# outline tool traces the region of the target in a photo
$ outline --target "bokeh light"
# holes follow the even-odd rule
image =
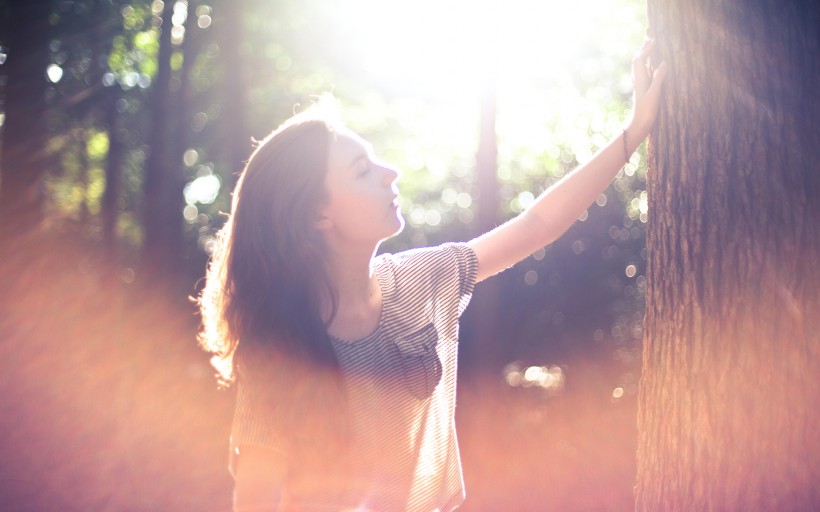
[[[204,204],[209,204],[214,202],[219,193],[221,185],[221,180],[217,175],[211,174],[196,178],[185,186],[184,191],[185,200],[189,205],[193,205],[197,203]]]
[[[42,442],[44,459],[54,464],[54,480],[92,467],[84,481],[66,477],[54,494],[96,496],[102,501],[84,509],[205,510],[184,500],[230,499],[230,480],[223,467],[231,400],[220,413],[213,411],[216,391],[206,356],[195,348],[196,318],[188,298],[216,242],[215,233],[229,210],[231,185],[252,143],[313,94],[332,89],[339,97],[351,126],[373,140],[378,154],[403,169],[401,205],[409,227],[389,250],[470,237],[485,194],[476,185],[479,107],[493,89],[497,107],[499,222],[531,205],[541,191],[583,161],[620,130],[629,96],[628,57],[643,35],[643,4],[624,0],[583,0],[573,3],[506,2],[355,0],[256,1],[214,6],[180,0],[146,2],[57,2],[60,16],[50,18],[55,35],[47,41],[49,59],[37,76],[50,89],[49,154],[54,156],[44,189],[61,230],[87,253],[76,267],[63,249],[38,252],[49,272],[34,272],[19,253],[9,260],[21,280],[9,349],[32,349],[32,332],[42,347],[56,348],[13,375],[33,376],[37,386],[6,398],[18,407],[27,396],[36,404],[18,423],[35,429],[11,440],[24,455],[31,441]],[[459,421],[471,500],[486,510],[561,509],[561,503],[593,511],[603,502],[627,503],[632,498],[628,481],[587,508],[572,486],[589,477],[582,470],[590,456],[582,450],[600,414],[620,414],[632,402],[641,329],[638,303],[646,285],[640,245],[648,212],[641,155],[635,155],[611,189],[602,194],[563,239],[495,279],[503,290],[498,308],[509,329],[495,359],[474,382],[464,382]],[[165,200],[144,194],[148,161],[162,152],[148,142],[161,84],[157,63],[161,34],[171,34],[169,101],[162,108],[173,112],[164,175],[175,177]],[[186,281],[170,292],[149,281],[155,270],[140,253],[146,242],[144,214],[173,195],[171,226],[181,226],[172,255],[185,263],[182,271],[163,275]],[[525,500],[509,489],[530,488],[534,478],[560,482],[531,500],[552,499],[549,506],[494,506],[490,492]],[[596,444],[620,475],[631,475],[621,456],[629,431]],[[117,195],[108,203],[113,218],[101,214],[109,162],[119,162]],[[89,24],[91,11],[104,5],[113,11],[102,32]],[[110,220],[116,237],[110,247],[102,243],[101,224]],[[190,472],[179,468],[207,451],[210,459]],[[471,345],[467,318],[460,351],[470,357]],[[50,304],[49,315],[25,315],[39,303]],[[165,493],[190,481],[200,492]],[[70,420],[42,422],[39,410],[62,420],[72,405]],[[104,441],[100,450],[88,451],[88,437]],[[100,425],[116,440],[92,435]],[[154,484],[170,470],[181,477]],[[224,38],[231,23],[238,34],[234,41]],[[82,110],[60,111],[75,100]],[[481,489],[487,481],[499,484],[496,491]],[[226,94],[227,85],[237,84],[237,94]],[[53,391],[62,403],[44,401]],[[498,482],[500,465],[509,481]],[[104,31],[112,39],[92,39]],[[600,398],[609,409],[596,408]]]
[[[50,64],[46,69],[46,74],[49,80],[53,83],[58,83],[61,79],[63,75],[63,69],[59,65],[55,64]]]
[[[507,364],[503,370],[504,381],[511,387],[536,387],[553,394],[562,390],[565,384],[565,375],[563,369],[557,365],[548,366],[544,365],[523,366],[519,361]]]

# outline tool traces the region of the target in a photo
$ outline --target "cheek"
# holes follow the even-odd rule
[[[327,189],[319,203],[318,210],[322,215],[329,217],[333,217],[344,211],[346,193],[338,186],[328,182]]]
[[[334,195],[323,207],[321,211],[323,216],[331,221],[338,228],[346,230],[361,224],[363,218],[361,211],[360,203],[350,198],[339,195]]]

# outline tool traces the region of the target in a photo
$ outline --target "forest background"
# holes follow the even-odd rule
[[[630,58],[646,33],[645,5],[635,0],[586,0],[564,4],[513,1],[503,3],[426,0],[408,3],[362,0],[205,1],[33,0],[3,2],[0,12],[0,73],[2,156],[0,171],[1,301],[0,500],[7,510],[228,510],[232,485],[226,467],[233,392],[217,389],[207,356],[195,346],[198,321],[193,303],[215,236],[229,209],[230,190],[253,144],[316,94],[334,92],[351,127],[373,142],[377,154],[403,171],[399,184],[407,229],[381,248],[388,251],[469,238],[520,212],[541,192],[621,131],[631,99]],[[463,510],[624,510],[632,508],[636,442],[636,406],[645,302],[647,196],[642,150],[560,241],[480,286],[462,324],[458,423],[468,497]]]

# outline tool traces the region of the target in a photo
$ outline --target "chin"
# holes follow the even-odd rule
[[[397,224],[395,228],[389,235],[385,237],[382,241],[389,239],[400,234],[403,230],[405,226],[405,221],[402,215],[399,212],[397,215]]]
[[[395,236],[401,233],[403,230],[405,226],[405,221],[403,217],[399,217],[399,223],[398,227],[394,233],[390,236]]]
[[[398,221],[398,226],[396,230],[393,234],[392,236],[398,235],[398,234],[402,232],[405,226],[405,220],[402,214],[401,210],[397,210],[396,216]]]

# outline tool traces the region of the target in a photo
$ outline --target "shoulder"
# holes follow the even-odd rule
[[[375,266],[384,268],[401,273],[413,273],[423,275],[436,272],[458,271],[460,267],[470,268],[476,266],[477,262],[474,250],[465,243],[447,243],[437,246],[412,249],[394,254],[383,254],[377,257]]]
[[[402,308],[409,308],[412,304],[422,308],[432,300],[458,304],[458,312],[461,313],[469,300],[475,285],[478,265],[475,253],[466,243],[447,243],[437,246],[414,249],[394,254],[385,254],[376,259],[375,268],[385,289],[385,300],[387,304],[395,304]]]

